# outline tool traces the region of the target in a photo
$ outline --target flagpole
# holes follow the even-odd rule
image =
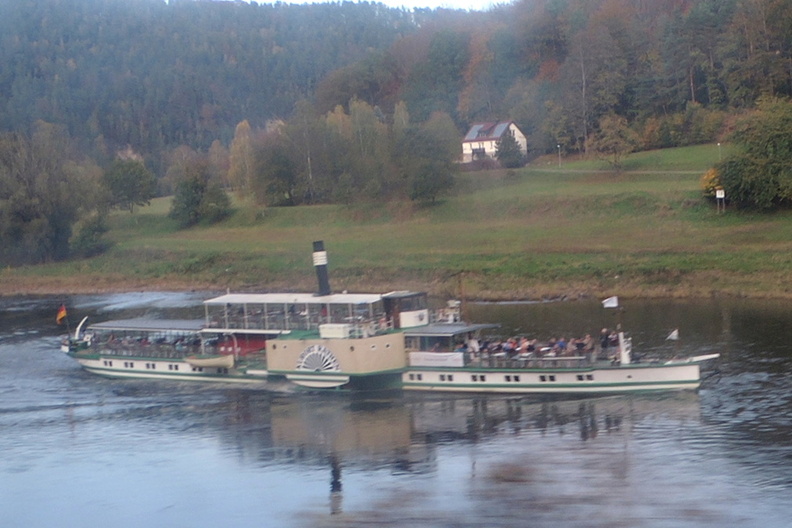
[[[67,335],[71,334],[70,325],[69,321],[68,310],[67,310],[64,317],[66,327],[67,331]],[[65,307],[65,302],[64,305]]]

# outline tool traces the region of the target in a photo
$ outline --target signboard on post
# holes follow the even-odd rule
[[[715,193],[718,213],[725,212],[725,190],[721,189],[716,189]]]

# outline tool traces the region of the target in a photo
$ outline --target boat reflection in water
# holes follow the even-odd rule
[[[284,397],[243,390],[229,393],[230,400],[222,405],[232,411],[233,420],[225,420],[218,432],[227,442],[230,434],[237,440],[237,452],[244,452],[268,464],[277,463],[295,464],[312,468],[327,467],[329,480],[329,513],[336,514],[343,512],[343,475],[350,470],[358,474],[385,469],[392,475],[437,477],[442,472],[438,459],[441,450],[490,446],[473,451],[469,472],[472,479],[483,476],[486,482],[519,481],[521,455],[515,456],[514,446],[508,448],[514,464],[501,461],[499,443],[525,440],[524,446],[516,452],[541,452],[541,447],[531,445],[530,438],[555,436],[587,442],[604,435],[623,437],[623,430],[632,428],[643,419],[651,417],[668,421],[673,424],[696,422],[700,420],[699,396],[694,393],[674,393],[666,397],[630,396],[572,400],[536,400],[488,397],[434,398],[420,396],[379,400],[319,397],[306,395]],[[211,413],[223,415],[216,407]],[[268,435],[259,434],[261,430],[269,431]]]

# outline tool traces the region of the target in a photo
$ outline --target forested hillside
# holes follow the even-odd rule
[[[226,190],[268,206],[409,199],[435,204],[453,185],[462,132],[474,121],[502,119],[514,120],[528,137],[529,157],[547,153],[606,154],[616,168],[629,151],[719,141],[730,128],[740,129],[735,117],[759,107],[754,123],[776,113],[778,142],[764,141],[769,127],[751,125],[743,135],[761,159],[731,163],[732,172],[709,174],[709,187],[723,186],[744,204],[765,208],[792,203],[792,178],[780,150],[788,153],[787,106],[773,106],[774,98],[792,96],[792,0],[521,0],[483,12],[391,9],[380,4],[348,2],[302,5],[186,0],[41,0],[0,2],[0,252],[0,264],[39,262],[101,252],[109,208],[135,209],[156,194],[175,193],[173,217],[183,226],[223,218],[230,212]],[[747,166],[756,177],[752,187],[744,185]],[[773,171],[756,170],[771,156]]]
[[[0,129],[25,131],[37,120],[66,125],[69,133],[90,146],[97,141],[111,151],[128,145],[150,157],[182,143],[205,150],[216,138],[228,143],[237,123],[245,119],[261,127],[268,119],[288,117],[298,99],[311,97],[317,84],[328,72],[366,57],[373,50],[386,49],[398,38],[413,31],[421,16],[375,4],[260,5],[241,3],[180,0],[166,3],[161,0],[38,0],[34,2],[0,2]]]
[[[553,150],[558,142],[568,151],[584,151],[602,116],[614,113],[639,126],[646,147],[660,147],[711,139],[721,117],[697,113],[699,108],[721,110],[750,107],[760,95],[792,95],[792,1],[783,0],[524,0],[483,13],[392,9],[376,3],[338,3],[299,5],[181,0],[39,0],[35,2],[3,2],[0,6],[0,129],[25,131],[38,119],[63,126],[87,147],[111,153],[129,144],[161,170],[160,153],[182,144],[205,151],[215,138],[228,145],[236,124],[244,120],[261,129],[269,118],[289,118],[298,99],[315,99],[317,111],[328,112],[356,97],[390,115],[398,101],[404,101],[414,121],[426,121],[434,111],[448,112],[462,132],[472,120],[511,118],[530,134],[533,153]]]

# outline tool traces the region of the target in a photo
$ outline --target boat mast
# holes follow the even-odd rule
[[[313,241],[313,263],[316,270],[317,278],[319,286],[319,290],[316,295],[319,296],[326,296],[331,294],[328,276],[327,265],[328,262],[326,250],[325,252],[323,241]]]

